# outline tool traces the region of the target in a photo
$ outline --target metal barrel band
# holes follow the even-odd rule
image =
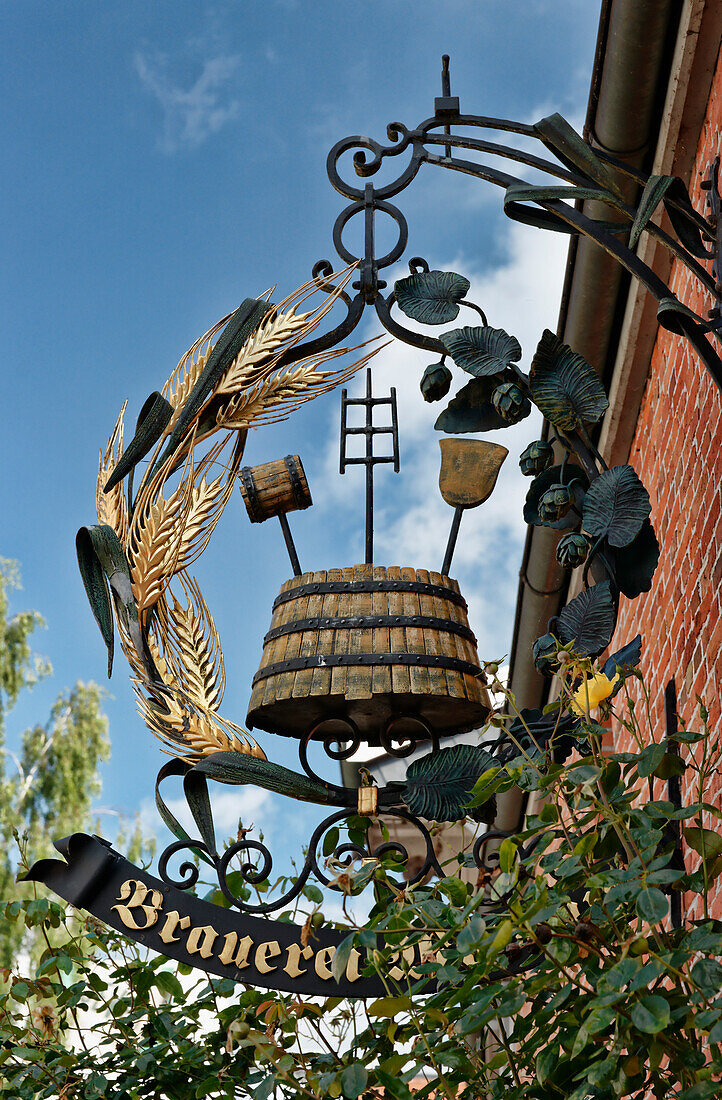
[[[451,656],[427,654],[415,654],[405,652],[382,654],[349,654],[315,655],[294,658],[270,664],[258,670],[253,679],[253,684],[269,677],[287,672],[318,668],[325,668],[358,666],[399,665],[441,668],[477,676],[481,671],[480,667],[472,663]]]
[[[467,610],[467,603],[462,595],[447,587],[419,581],[387,580],[363,580],[359,581],[332,581],[302,584],[280,593],[274,601],[273,611],[279,606],[294,599],[317,594],[335,594],[392,592],[415,593],[444,599],[453,604]]]
[[[428,628],[441,632],[461,636],[476,646],[477,639],[469,627],[464,624],[440,617],[413,615],[374,615],[370,616],[328,617],[322,616],[296,620],[283,624],[268,631],[264,638],[264,645],[280,637],[305,631],[366,629],[390,627],[403,627]]]
[[[291,455],[284,456],[284,463],[289,476],[290,485],[293,498],[296,505],[300,511],[309,507],[311,502],[304,494],[300,479],[298,468],[295,460],[295,456]]]
[[[251,509],[251,522],[262,522],[263,518],[260,514],[260,504],[258,494],[251,467],[246,466],[241,468],[240,475]]]

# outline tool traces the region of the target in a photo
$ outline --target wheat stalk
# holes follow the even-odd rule
[[[128,536],[127,553],[133,591],[141,623],[145,622],[145,612],[152,608],[163,592],[170,563],[177,555],[180,539],[179,523],[187,505],[190,480],[192,488],[192,466],[191,477],[184,476],[175,491],[166,499],[162,493],[162,479],[157,486],[157,492],[152,492],[164,471],[152,483],[142,502],[138,503],[130,527]]]
[[[174,410],[141,481],[132,519],[120,484],[107,495],[101,490],[122,454],[124,406],[98,467],[98,512],[101,522],[108,522],[124,541],[146,651],[139,653],[119,620],[121,643],[134,675],[132,682],[142,716],[168,752],[191,760],[216,751],[235,751],[265,759],[265,755],[250,734],[217,714],[225,684],[222,650],[213,619],[195,581],[184,571],[203,552],[232,492],[241,459],[246,428],[283,419],[304,403],[349,380],[376,352],[377,348],[343,370],[321,370],[322,364],[359,348],[335,349],[279,369],[282,354],[314,330],[343,293],[354,272],[353,266],[340,274],[340,282],[316,310],[298,312],[308,298],[331,285],[328,280],[307,283],[270,311],[205,399],[181,443],[160,469],[154,470],[157,458],[208,361],[215,338],[231,317],[223,317],[187,351],[167,381],[163,391]],[[224,428],[227,434],[196,463],[196,449],[202,440]],[[235,442],[233,456],[213,480],[209,474],[230,439]],[[185,599],[177,599],[168,587],[173,575],[179,575]],[[178,486],[166,496],[168,482],[182,464]]]
[[[132,684],[138,703],[138,709],[146,724],[165,746],[164,750],[177,757],[182,749],[182,757],[192,762],[202,756],[221,751],[239,752],[260,759],[266,759],[265,754],[256,741],[242,729],[194,703],[190,704],[184,698],[183,693],[168,686],[155,686],[149,699],[143,693],[148,687],[142,680],[133,679]]]
[[[96,488],[96,509],[99,523],[109,525],[115,532],[123,544],[127,536],[128,526],[128,515],[127,504],[122,483],[115,486],[111,492],[106,494],[103,488],[123,453],[124,433],[124,416],[127,406],[127,399],[121,409],[104,452],[100,452]]]
[[[295,335],[299,329],[308,330],[308,319],[312,314],[277,313],[273,311],[261,324],[246,342],[236,358],[225,371],[214,391],[215,396],[235,393],[252,382],[257,377],[259,368],[272,369],[276,358],[273,354],[285,342]]]
[[[375,350],[342,371],[321,371],[317,369],[318,358],[283,368],[275,375],[238,394],[217,411],[216,420],[219,427],[241,430],[264,423],[275,423],[285,419],[305,403],[345,383],[375,354]],[[346,353],[347,349],[337,349],[326,358],[334,357]]]
[[[165,681],[172,671],[186,693],[206,709],[215,712],[220,704],[225,688],[225,669],[220,641],[212,616],[194,579],[182,574],[180,578],[187,604],[182,603],[171,592],[172,602],[160,601],[155,622],[163,643],[164,668],[158,668]]]

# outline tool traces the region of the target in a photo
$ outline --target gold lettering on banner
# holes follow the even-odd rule
[[[111,906],[111,910],[117,910],[121,921],[128,928],[132,930],[144,930],[153,926],[157,920],[162,907],[162,896],[160,892],[145,885],[141,880],[130,879],[123,882],[121,886],[118,901],[128,903]],[[146,918],[146,924],[137,924],[132,912],[135,908],[142,910]],[[150,894],[150,904],[146,903]]]
[[[287,949],[288,958],[286,964],[283,969],[291,978],[297,978],[306,973],[306,968],[301,968],[299,964],[302,956],[306,960],[312,958],[314,952],[311,946],[302,947],[298,944],[290,944]]]
[[[275,965],[271,966],[267,961],[269,957],[273,958],[281,954],[281,948],[278,942],[274,940],[259,945],[256,951],[255,958],[255,965],[260,974],[267,974],[278,968]]]
[[[253,939],[249,936],[245,936],[238,942],[238,935],[234,932],[230,932],[224,936],[224,946],[218,960],[225,965],[235,965],[239,970],[250,965],[248,956],[253,945]],[[238,948],[236,952],[236,943],[238,943]]]
[[[174,934],[179,927],[182,931],[190,926],[191,921],[189,916],[181,917],[178,911],[173,910],[167,913],[165,922],[162,929],[159,933],[159,937],[164,943],[168,944],[179,941],[180,937]]]
[[[354,982],[360,978],[359,965],[361,958],[360,952],[353,947],[350,952],[346,968],[346,979],[350,982]]]
[[[212,954],[212,948],[214,943],[218,936],[217,931],[210,925],[193,927],[188,936],[186,947],[189,954],[199,953],[202,958],[209,958]]]
[[[330,980],[334,977],[331,968],[331,964],[337,948],[332,946],[319,949],[316,954],[314,962],[315,970],[318,977],[324,980]]]
[[[408,966],[407,970],[398,965],[391,965],[388,972],[390,977],[394,980],[399,981],[408,975],[412,977],[419,977],[418,973],[413,968],[413,964],[415,960],[415,947],[411,946],[395,954],[390,958],[398,960],[402,957]]]

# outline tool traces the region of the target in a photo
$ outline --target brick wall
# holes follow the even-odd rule
[[[654,349],[650,372],[629,459],[650,493],[653,522],[662,548],[652,590],[633,601],[624,600],[615,640],[616,648],[640,632],[643,638],[642,670],[651,693],[651,710],[656,740],[664,730],[664,688],[670,679],[675,678],[680,717],[694,729],[698,694],[708,706],[712,730],[722,737],[720,694],[722,686],[722,396],[690,347],[680,338],[660,330]],[[722,62],[718,62],[705,121],[700,137],[690,189],[695,208],[704,209],[700,183],[709,163],[722,149]],[[683,266],[675,262],[670,285],[679,298],[704,317],[711,300],[699,292],[696,280]],[[722,775],[707,797],[722,806]],[[616,731],[616,747],[626,749],[624,731]]]

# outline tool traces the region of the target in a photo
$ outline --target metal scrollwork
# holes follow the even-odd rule
[[[179,878],[169,872],[170,859],[180,851],[192,852],[213,867],[221,891],[230,904],[241,912],[251,914],[267,914],[285,907],[297,899],[311,876],[327,888],[343,892],[345,886],[338,880],[344,872],[350,872],[356,862],[378,862],[391,856],[399,873],[409,866],[410,855],[406,846],[398,840],[386,840],[375,846],[347,840],[337,843],[333,851],[323,859],[320,855],[323,840],[330,830],[343,824],[356,815],[351,808],[342,808],[325,817],[313,832],[303,865],[292,886],[281,895],[270,900],[250,900],[248,889],[267,881],[273,871],[273,858],[266,843],[243,835],[220,854],[201,840],[188,838],[175,841],[166,848],[159,858],[159,875],[164,882],[183,890],[190,890],[199,882],[200,870],[198,864],[189,860],[181,864]],[[443,876],[443,871],[438,861],[430,832],[423,822],[402,807],[386,807],[379,812],[381,816],[399,819],[409,824],[422,840],[422,854],[419,866],[404,880],[411,886],[431,874]],[[336,759],[343,758],[355,749],[347,744],[334,750]],[[231,874],[239,875],[242,889],[232,888],[229,881]],[[240,867],[233,866],[240,856],[242,860]]]
[[[327,175],[333,188],[351,202],[339,215],[333,229],[334,248],[347,264],[358,264],[355,298],[343,295],[348,317],[330,334],[285,352],[284,362],[291,362],[343,340],[357,326],[367,304],[373,306],[382,325],[390,334],[413,346],[444,355],[444,346],[433,337],[410,330],[391,315],[395,294],[382,294],[387,285],[378,274],[401,257],[408,241],[407,222],[400,210],[388,201],[411,184],[424,164],[445,168],[500,187],[505,191],[504,212],[512,219],[538,227],[590,238],[610,254],[657,299],[659,324],[685,336],[693,345],[718,386],[722,389],[722,362],[707,335],[722,331],[722,284],[716,271],[710,275],[699,260],[714,255],[717,268],[722,254],[717,171],[713,165],[704,186],[708,192],[709,219],[694,210],[687,195],[671,189],[666,201],[701,239],[691,244],[689,233],[679,240],[647,219],[643,227],[687,267],[716,302],[707,321],[681,306],[671,289],[638,256],[635,247],[624,241],[638,212],[622,200],[620,190],[607,190],[582,156],[576,163],[557,151],[541,123],[536,126],[498,118],[461,113],[458,99],[450,94],[449,58],[443,57],[442,96],[435,100],[434,115],[412,129],[397,120],[387,126],[388,145],[358,134],[338,140],[327,156]],[[468,134],[452,133],[454,129],[487,130],[542,142],[560,161],[555,161],[520,148]],[[490,165],[458,155],[467,152],[505,160],[551,177],[552,184],[537,185]],[[590,189],[627,221],[599,221],[585,214],[580,203],[568,201]],[[382,212],[396,221],[400,235],[395,245],[385,256],[375,256],[375,217]],[[644,188],[651,183],[644,175],[602,150],[586,146],[591,158]],[[365,218],[364,253],[356,257],[342,242],[343,229],[350,219],[362,212]],[[376,187],[370,180],[387,162],[408,153],[404,167],[392,181]],[[322,289],[328,289],[331,264],[325,259],[314,267],[314,278]],[[350,152],[354,171],[359,183],[344,178],[340,161]],[[412,274],[418,261],[415,257],[409,264]]]

